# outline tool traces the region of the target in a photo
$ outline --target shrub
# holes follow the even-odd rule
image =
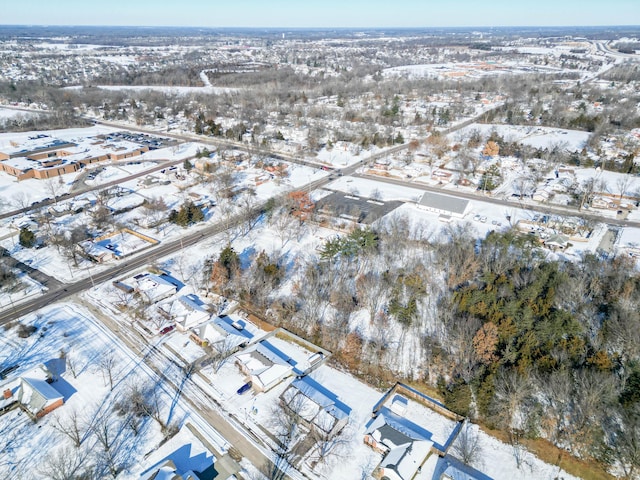
[[[21,338],[27,338],[37,331],[37,327],[33,325],[27,325],[20,323],[18,329],[18,336]]]

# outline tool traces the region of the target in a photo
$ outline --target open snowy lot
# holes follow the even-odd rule
[[[454,139],[463,139],[468,138],[473,131],[479,131],[483,136],[488,137],[494,130],[507,141],[512,142],[517,142],[537,148],[541,149],[557,147],[571,151],[577,151],[582,149],[589,137],[589,132],[574,130],[570,130],[539,126],[524,126],[483,124],[475,123],[465,127],[450,136]]]

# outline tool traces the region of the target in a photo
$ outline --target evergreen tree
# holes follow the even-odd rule
[[[19,242],[22,247],[27,248],[31,248],[35,245],[36,241],[35,234],[27,227],[21,227],[19,235]]]

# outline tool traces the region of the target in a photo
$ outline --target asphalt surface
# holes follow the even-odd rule
[[[382,182],[414,189],[438,193],[443,195],[494,204],[501,206],[528,210],[550,214],[561,215],[565,216],[569,215],[600,223],[604,223],[608,225],[631,227],[640,227],[640,222],[614,218],[609,218],[589,213],[584,210],[580,211],[576,208],[552,206],[548,205],[530,205],[523,202],[508,200],[498,197],[493,197],[486,194],[447,190],[422,184],[404,180],[367,174],[353,174],[352,177],[365,178]]]
[[[99,191],[153,173],[174,165],[182,164],[185,160],[176,160],[172,161],[166,160],[152,160],[155,162],[159,161],[164,162],[155,167],[115,180],[95,186],[89,186],[82,188],[74,189],[69,193],[58,196],[54,199],[39,202],[29,206],[12,211],[0,214],[0,219],[7,218],[47,206],[93,191]],[[115,164],[108,164],[114,166],[121,165],[125,165],[136,160],[128,159],[127,163]]]
[[[62,287],[63,283],[56,279],[36,269],[29,265],[18,260],[11,256],[9,251],[3,247],[0,246],[0,260],[6,265],[11,268],[15,268],[20,270],[35,280],[48,289],[58,289]]]

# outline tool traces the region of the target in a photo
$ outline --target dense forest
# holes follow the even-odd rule
[[[540,248],[535,238],[512,231],[492,232],[479,242],[468,225],[452,226],[441,237],[415,230],[401,217],[394,216],[374,229],[356,229],[346,235],[328,239],[316,254],[292,262],[286,255],[258,253],[251,264],[241,269],[238,255],[230,245],[209,263],[206,279],[210,287],[238,299],[273,322],[302,335],[333,351],[339,364],[375,385],[384,386],[400,378],[437,390],[448,407],[488,427],[504,431],[510,439],[543,438],[578,457],[594,460],[632,476],[640,461],[640,278],[630,258],[621,257],[608,261],[588,254],[578,262],[566,262]],[[277,229],[292,209],[289,205],[272,211],[268,221]],[[316,228],[293,219],[297,229]],[[295,239],[295,229],[284,242]]]

